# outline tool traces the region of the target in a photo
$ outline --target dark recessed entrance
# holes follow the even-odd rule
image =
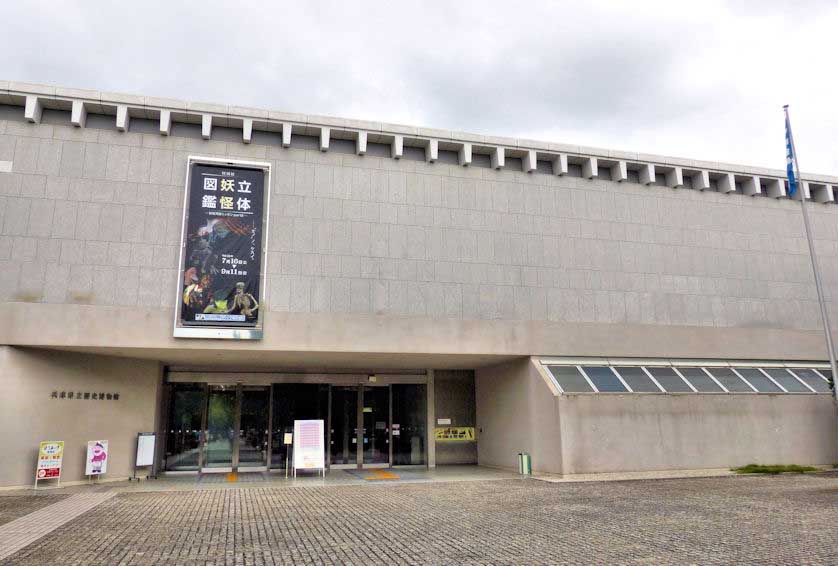
[[[196,383],[176,382],[167,384],[167,406],[164,469],[168,471],[212,472],[285,470],[291,457],[290,446],[285,444],[286,435],[294,432],[294,420],[321,419],[325,422],[326,465],[333,468],[370,468],[397,465],[422,465],[426,463],[427,427],[426,385],[422,384],[342,385],[311,383],[276,383],[267,385]]]

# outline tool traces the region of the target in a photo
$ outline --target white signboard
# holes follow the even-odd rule
[[[324,420],[295,420],[294,425],[293,446],[294,472],[299,469],[308,470],[320,470],[325,471]]]
[[[107,471],[108,449],[108,440],[98,440],[87,442],[87,451],[85,471],[85,475],[91,476],[105,474]]]
[[[139,433],[137,441],[137,450],[135,467],[152,466],[154,462],[155,442],[156,437],[154,433]]]

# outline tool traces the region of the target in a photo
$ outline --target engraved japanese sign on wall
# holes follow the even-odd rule
[[[190,162],[180,277],[181,281],[179,296],[179,327],[255,327],[259,320],[262,286],[261,280],[264,238],[263,229],[268,171],[262,168],[225,164]]]

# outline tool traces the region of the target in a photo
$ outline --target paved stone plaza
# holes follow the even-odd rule
[[[288,487],[258,487],[178,491],[121,492],[8,558],[4,564],[384,564],[525,564],[529,563],[576,564],[838,564],[838,474],[770,476],[556,484],[533,480],[509,480]],[[14,500],[14,505],[40,507],[42,496],[0,496],[0,504]]]

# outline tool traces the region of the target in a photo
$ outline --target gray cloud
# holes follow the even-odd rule
[[[675,2],[495,2],[349,3],[343,2],[275,3],[169,2],[151,0],[130,5],[83,2],[17,2],[5,7],[10,25],[0,40],[0,66],[4,78],[89,88],[406,123],[462,130],[781,167],[783,163],[781,104],[790,102],[804,169],[838,174],[838,145],[834,140],[838,121],[831,96],[838,88],[834,72],[834,48],[829,39],[838,22],[838,9],[833,2],[706,2],[697,7]]]

